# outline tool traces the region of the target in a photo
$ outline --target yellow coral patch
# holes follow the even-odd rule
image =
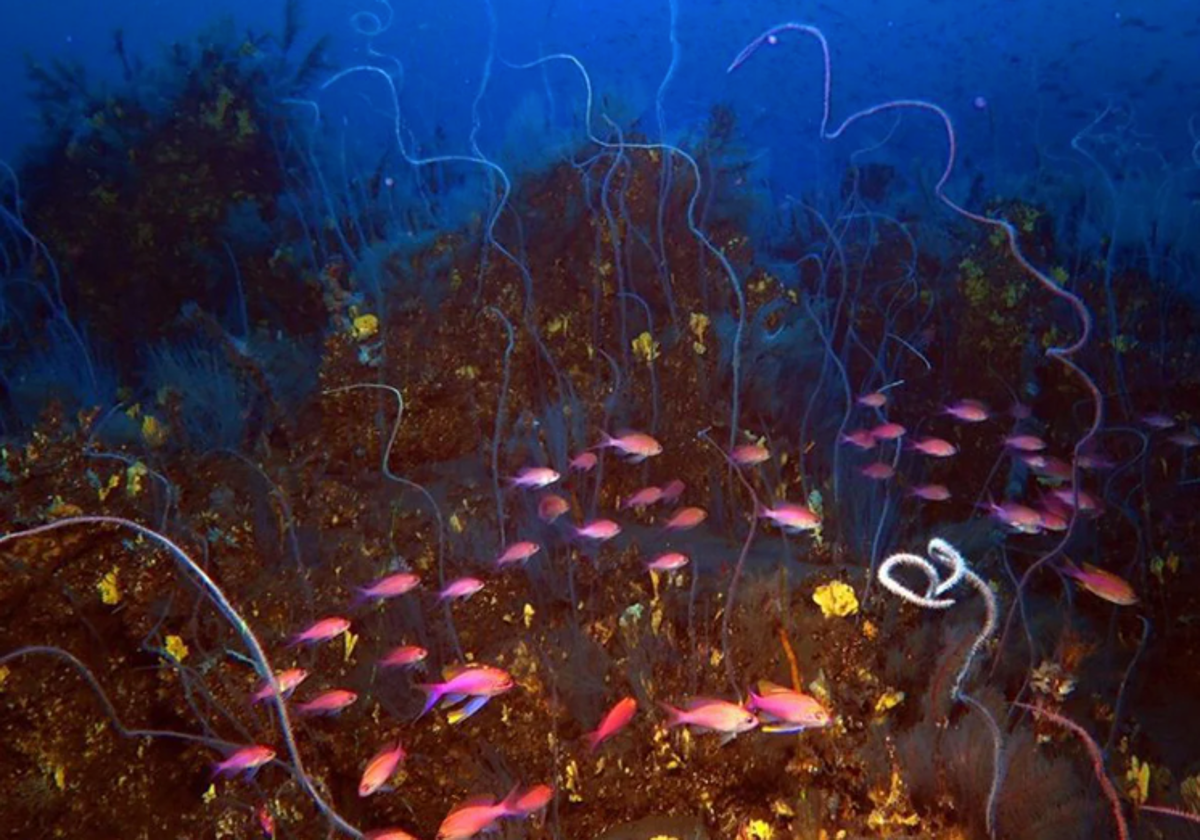
[[[374,336],[378,333],[379,327],[379,322],[377,317],[373,314],[367,313],[353,318],[351,333],[355,339],[360,341],[365,340]]]
[[[660,354],[660,344],[654,340],[648,331],[641,334],[630,343],[635,357],[646,363],[650,363],[656,360]]]
[[[182,662],[188,654],[188,648],[180,636],[176,635],[167,635],[165,649],[168,654],[177,661]]]
[[[119,569],[114,566],[97,584],[97,590],[99,591],[102,603],[110,606],[118,604],[121,599],[121,594],[118,582]]]
[[[137,496],[143,489],[142,479],[148,474],[148,469],[141,461],[137,461],[126,469],[126,494],[129,496]]]
[[[848,585],[840,581],[834,581],[818,587],[813,594],[813,600],[821,609],[824,617],[846,617],[857,613],[859,605],[854,590]]]
[[[165,425],[160,422],[157,418],[149,414],[144,414],[141,425],[141,433],[144,440],[150,447],[158,447],[165,443],[167,439],[167,431]]]

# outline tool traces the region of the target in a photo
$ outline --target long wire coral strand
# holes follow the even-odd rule
[[[500,439],[503,427],[507,393],[511,377],[511,356],[514,350],[515,338],[513,327],[505,315],[497,308],[488,305],[484,311],[500,319],[506,331],[507,341],[503,359],[503,370],[494,426],[491,457],[491,467],[494,493],[497,506],[497,515],[501,552],[507,546],[503,500],[500,487],[499,466],[499,451]]]
[[[1024,709],[1038,716],[1043,717],[1069,730],[1082,741],[1091,759],[1095,775],[1105,796],[1109,802],[1120,840],[1128,840],[1129,833],[1118,794],[1105,770],[1100,748],[1083,727],[1071,720],[1045,708],[1014,701],[1014,706]]]
[[[392,472],[389,466],[390,457],[401,426],[405,408],[403,394],[393,386],[377,383],[356,383],[324,390],[322,395],[330,395],[360,389],[373,389],[387,391],[396,397],[398,404],[398,412],[387,444],[381,458],[381,471],[386,478],[420,492],[431,506],[437,523],[438,557],[438,575],[439,591],[445,587],[444,557],[445,553],[445,527],[440,507],[425,487],[411,480]],[[460,659],[464,656],[447,600],[444,601],[446,617],[453,645]]]
[[[1072,359],[1087,343],[1092,333],[1092,318],[1086,306],[1078,296],[1061,287],[1031,263],[1019,247],[1017,229],[1007,220],[987,217],[965,209],[944,192],[953,171],[957,152],[957,142],[952,122],[946,111],[933,103],[917,99],[896,99],[868,107],[851,114],[830,131],[832,76],[832,65],[828,43],[822,31],[814,26],[796,22],[787,22],[769,28],[753,40],[734,58],[727,71],[732,73],[747,62],[762,46],[778,44],[780,33],[791,30],[806,34],[816,39],[821,46],[823,61],[823,100],[820,137],[828,141],[837,139],[853,124],[868,117],[889,111],[910,109],[932,113],[940,119],[945,129],[948,145],[945,167],[934,187],[934,193],[943,204],[963,218],[1004,231],[1010,252],[1021,267],[1047,291],[1070,304],[1080,321],[1081,329],[1078,339],[1070,344],[1047,347],[1046,355],[1057,360],[1079,377],[1091,395],[1094,408],[1093,419],[1088,431],[1076,442],[1072,486],[1078,486],[1078,456],[1098,432],[1103,422],[1104,400],[1097,385]],[[1059,543],[1026,570],[1018,584],[1018,597],[1032,574],[1046,562],[1061,552],[1071,536],[1078,514],[1077,505]],[[1001,651],[1016,609],[1010,609],[1000,641]]]
[[[273,677],[274,671],[261,644],[245,620],[229,601],[222,590],[203,569],[178,545],[165,535],[130,520],[108,516],[78,516],[58,520],[32,528],[0,536],[0,546],[12,541],[33,537],[68,527],[79,525],[114,525],[130,529],[147,538],[157,542],[171,553],[187,571],[193,575],[220,611],[233,626],[251,653],[251,658],[261,678],[274,688],[269,699],[277,714],[285,744],[294,768],[295,776],[312,801],[337,829],[355,838],[363,838],[363,833],[341,817],[322,796],[305,770],[286,706]]]
[[[741,346],[746,324],[746,301],[744,292],[736,271],[723,249],[717,247],[700,228],[696,220],[696,210],[703,186],[700,168],[695,159],[681,148],[668,143],[611,143],[600,138],[593,129],[594,91],[590,77],[581,61],[570,53],[556,53],[522,64],[508,64],[514,69],[533,69],[552,61],[568,61],[580,73],[585,87],[586,100],[584,118],[586,135],[591,142],[604,149],[625,149],[666,152],[680,156],[692,171],[696,183],[686,207],[686,219],[689,230],[704,249],[718,262],[727,277],[738,304],[738,314],[732,346],[731,361],[732,389],[728,446],[731,450],[736,443],[739,424],[741,377]]]
[[[758,511],[763,508],[761,502],[751,483],[747,480],[740,466],[708,436],[708,428],[698,433],[698,437],[716,448],[737,476],[751,497],[754,507],[749,529],[731,577],[722,619],[722,652],[727,674],[732,689],[739,697],[741,693],[729,648],[731,617],[734,611],[736,590],[751,545],[756,534],[758,518]],[[692,572],[694,580],[697,573],[694,567]]]
[[[975,659],[996,629],[998,610],[996,597],[986,582],[967,565],[960,552],[944,539],[932,538],[927,547],[929,555],[937,564],[919,555],[901,552],[890,556],[878,567],[879,582],[886,590],[912,604],[927,609],[945,610],[957,603],[955,599],[942,596],[964,579],[984,598],[986,610],[985,622],[972,644],[956,676],[950,692],[951,699],[956,702],[964,702],[984,717],[993,740],[994,757],[993,776],[985,813],[988,834],[995,837],[995,811],[1004,770],[1001,732],[993,716],[984,706],[964,691],[963,687]],[[926,576],[927,588],[923,595],[913,590],[893,577],[894,570],[899,567],[907,567],[921,572]],[[944,578],[936,564],[946,567],[950,574]]]

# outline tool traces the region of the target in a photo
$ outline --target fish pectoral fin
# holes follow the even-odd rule
[[[449,712],[447,716],[448,723],[452,725],[456,724],[472,716],[484,706],[491,698],[487,696],[478,696],[472,698],[462,706]]]

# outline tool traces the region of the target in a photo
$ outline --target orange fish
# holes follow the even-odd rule
[[[379,790],[394,774],[400,762],[406,758],[406,753],[398,739],[394,747],[386,747],[374,756],[368,763],[364,771],[358,790],[358,796],[367,797]]]
[[[421,663],[427,658],[428,652],[425,648],[415,645],[403,645],[393,649],[380,660],[379,664],[383,667],[407,667]]]
[[[1131,585],[1121,577],[1087,563],[1083,563],[1081,568],[1077,566],[1068,558],[1064,558],[1063,572],[1078,582],[1080,586],[1098,597],[1116,605],[1127,606],[1137,604],[1139,600]]]
[[[241,748],[230,754],[224,761],[217,763],[213,766],[213,776],[226,775],[234,775],[243,771],[252,777],[259,768],[273,760],[276,755],[275,751],[269,747],[258,745]]]
[[[494,797],[486,796],[473,797],[454,807],[443,821],[437,832],[437,840],[468,840],[483,832],[496,830],[500,819],[518,814],[515,808],[519,792],[515,788],[505,799],[497,802]]]
[[[292,668],[278,673],[274,681],[278,686],[279,693],[286,699],[296,687],[300,685],[308,676],[308,672],[300,668]],[[257,703],[270,698],[274,692],[274,688],[270,681],[266,681],[252,697],[252,702]]]
[[[329,617],[319,621],[300,633],[293,637],[288,646],[291,647],[303,644],[314,644],[333,639],[349,630],[351,623],[347,619],[340,617]]]
[[[509,545],[495,561],[497,566],[504,566],[519,563],[524,563],[540,551],[541,547],[536,543],[528,541],[523,541]]]
[[[528,816],[546,807],[554,796],[554,788],[545,784],[537,784],[520,793],[512,802],[512,816]]]
[[[355,702],[358,696],[356,692],[340,689],[334,689],[323,693],[304,703],[296,704],[295,709],[296,713],[302,715],[336,715]]]
[[[770,452],[763,446],[755,444],[747,444],[735,447],[731,453],[731,457],[734,462],[741,466],[754,466],[765,462],[770,459]]]
[[[657,440],[647,434],[636,432],[623,432],[617,438],[602,432],[603,442],[594,448],[613,448],[626,458],[628,463],[639,463],[649,457],[656,456],[662,452],[662,446]]]
[[[954,445],[944,439],[933,437],[927,437],[915,441],[910,444],[910,448],[918,451],[928,456],[940,458],[950,457],[958,453],[958,449]]]
[[[605,741],[617,734],[632,720],[637,710],[637,701],[631,697],[625,697],[617,702],[605,715],[596,729],[585,736],[591,753]]]
[[[707,513],[704,509],[697,507],[685,507],[676,512],[664,525],[665,530],[680,531],[689,530],[698,526],[707,519]]]
[[[551,524],[564,514],[570,510],[570,504],[562,497],[555,494],[548,494],[540,499],[538,506],[538,515],[541,520],[547,524]]]

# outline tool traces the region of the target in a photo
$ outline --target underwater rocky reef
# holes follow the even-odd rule
[[[567,838],[571,840],[1190,837],[1200,834],[1197,530],[1197,242],[1184,196],[1198,183],[1196,154],[1162,181],[1159,220],[1143,241],[1117,240],[1120,192],[1047,180],[1021,198],[963,179],[954,119],[934,101],[901,98],[850,110],[839,102],[831,32],[785,21],[710,62],[731,76],[806,86],[831,175],[809,193],[773,201],[736,103],[716,102],[679,137],[623,113],[574,54],[544,51],[524,64],[474,55],[524,88],[497,149],[459,137],[421,142],[401,97],[406,68],[378,51],[363,64],[338,63],[324,39],[303,38],[298,5],[288,3],[280,32],[252,33],[221,22],[151,61],[116,44],[122,82],[100,86],[70,62],[29,67],[43,133],[25,162],[0,174],[0,836],[96,838]],[[1102,112],[1082,140],[1111,186],[1134,135],[1121,114]],[[871,157],[902,121],[925,140],[920,162]],[[351,18],[368,45],[393,24],[391,8]],[[353,120],[329,115],[361,99],[370,105]]]

